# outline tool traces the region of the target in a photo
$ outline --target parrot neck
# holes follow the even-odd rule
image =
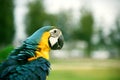
[[[48,60],[49,60],[49,56],[50,48],[48,43],[48,39],[50,35],[50,33],[49,32],[45,32],[42,36],[42,37],[37,47],[37,50],[35,52],[36,55],[35,56],[28,59],[28,61],[30,61],[36,59],[40,57],[42,57]]]

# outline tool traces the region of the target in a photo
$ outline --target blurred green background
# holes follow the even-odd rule
[[[120,63],[119,65],[120,61],[119,60],[115,60],[111,59],[107,60],[103,60],[87,59],[66,59],[68,60],[64,59],[60,60],[56,59],[58,60],[53,61],[55,60],[52,61],[52,66],[51,73],[48,78],[48,80],[120,80],[120,75],[119,77],[120,71]]]
[[[85,3],[86,4],[77,6],[79,9],[78,11],[79,15],[75,14],[74,15],[75,8],[69,9],[68,10],[64,9],[66,4],[66,7],[70,2],[71,1],[58,0],[23,0],[0,0],[0,62],[4,61],[11,51],[15,48],[21,45],[24,40],[35,31],[41,27],[47,25],[51,25],[58,26],[63,32],[63,33],[65,40],[65,44],[62,50],[58,51],[51,51],[51,55],[50,53],[51,59],[50,58],[51,66],[51,72],[48,78],[48,80],[120,80],[120,26],[120,10],[118,7],[112,5],[116,5],[120,3],[120,1],[116,0],[107,1],[107,0],[103,1],[99,0],[93,1],[95,0],[88,1],[80,0],[81,3]],[[116,14],[111,15],[111,16],[115,16],[111,25],[111,22],[106,23],[109,25],[104,24],[106,21],[104,20],[107,15],[108,19],[109,22],[109,14],[111,13],[105,13],[101,11],[99,11],[100,14],[101,12],[103,17],[100,18],[100,23],[98,23],[96,18],[95,11],[87,4],[90,2],[97,5],[96,1],[100,2],[99,1],[103,3],[104,4],[99,4],[99,8],[96,10],[101,9],[107,11],[108,8],[110,12],[116,12],[113,10],[117,10]],[[52,3],[56,4],[60,4],[60,2],[59,1],[61,1],[61,8],[58,8],[59,12],[49,12],[49,7],[48,3],[52,2]],[[78,5],[77,4],[79,0],[71,0],[72,6],[73,8],[75,4]],[[95,9],[98,6],[94,6]],[[57,3],[55,2],[57,1],[59,2]],[[55,5],[51,5],[51,7],[53,6]],[[98,14],[97,17],[99,16]]]

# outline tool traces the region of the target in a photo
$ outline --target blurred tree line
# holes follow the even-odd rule
[[[118,15],[118,16],[115,23],[115,29],[113,30],[111,30],[111,32],[108,37],[110,41],[109,44],[106,40],[106,43],[107,47],[111,54],[111,57],[116,57],[120,58],[120,15]],[[116,54],[116,55],[115,56],[115,54]]]
[[[14,7],[13,0],[0,0],[0,46],[3,46],[11,43],[13,39],[14,33],[14,13],[13,15]]]
[[[92,14],[92,12],[85,8],[84,7],[81,11],[81,17],[78,23],[78,28],[75,30],[74,31],[72,34],[73,38],[77,39],[78,40],[82,40],[86,42],[87,42],[88,46],[87,44],[86,51],[86,56],[88,56],[89,57],[91,53],[92,49],[92,40],[91,42],[92,38],[91,40],[94,30],[93,27],[94,29],[94,18]]]
[[[44,8],[43,1],[44,0],[35,0],[30,2],[29,2],[28,6],[29,10],[28,14],[27,14],[25,22],[26,22],[27,29],[26,30],[28,35],[30,35],[39,28],[44,26],[45,25],[54,25],[56,22],[56,17],[53,15],[46,13]]]
[[[26,22],[27,29],[26,30],[27,34],[30,35],[34,32],[41,27],[45,26],[46,25],[50,25],[57,26],[58,24],[58,27],[62,29],[65,34],[65,31],[63,30],[66,30],[66,26],[67,18],[68,18],[66,14],[66,13],[63,12],[55,15],[47,13],[44,8],[43,1],[44,0],[35,0],[30,2],[29,2],[28,6],[29,10],[28,14],[27,14],[25,22]]]
[[[85,8],[84,8],[80,11],[81,15],[81,16],[77,24],[77,25],[72,22],[72,18],[71,13],[70,11],[62,11],[59,13],[54,15],[46,12],[43,4],[43,0],[31,0],[28,4],[29,11],[27,15],[26,16],[25,22],[26,24],[26,31],[28,35],[30,35],[39,28],[45,25],[51,25],[58,26],[63,32],[64,38],[65,36],[65,41],[70,41],[81,40],[86,42],[87,44],[86,50],[86,55],[88,58],[93,50],[101,47],[105,47],[111,54],[112,55],[114,55],[114,53],[117,53],[120,58],[120,14],[119,16],[116,20],[115,30],[111,30],[111,32],[109,36],[107,36],[107,40],[109,40],[110,41],[106,41],[106,37],[104,37],[103,29],[99,29],[99,30],[97,33],[99,38],[99,42],[98,42],[94,45],[92,41],[92,38],[95,33],[95,29],[94,23],[95,25],[94,16],[91,11]],[[6,45],[12,43],[12,40],[14,36],[14,23],[13,13],[14,9],[13,0],[0,0],[0,11],[1,9],[0,16],[0,28],[1,26],[0,33],[0,37],[1,37],[0,41],[0,45],[1,47],[4,43]],[[5,37],[2,37],[3,36]]]

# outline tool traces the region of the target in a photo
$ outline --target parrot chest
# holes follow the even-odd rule
[[[37,57],[42,57],[48,60],[49,59],[49,55],[50,49],[48,42],[48,39],[50,35],[49,32],[45,32],[42,36],[42,37],[39,43],[35,52],[35,56],[34,56],[30,58],[28,58],[28,62],[29,61],[39,58]]]

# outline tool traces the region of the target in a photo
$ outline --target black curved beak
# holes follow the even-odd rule
[[[61,34],[59,38],[58,37],[58,41],[55,43],[56,44],[52,46],[51,49],[55,50],[60,49],[63,47],[64,43],[64,38],[62,34]]]

